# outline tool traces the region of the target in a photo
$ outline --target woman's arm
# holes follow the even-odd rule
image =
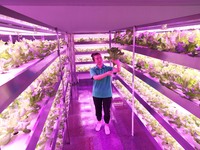
[[[107,76],[111,76],[113,73],[113,71],[109,71],[107,72],[106,72],[102,74],[98,75],[94,75],[93,78],[95,80],[100,80],[106,77]]]
[[[121,64],[119,60],[118,59],[116,60],[112,60],[113,63],[117,65],[117,68],[113,67],[113,73],[116,73],[121,71]]]

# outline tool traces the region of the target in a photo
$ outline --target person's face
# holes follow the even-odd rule
[[[98,55],[94,56],[94,61],[97,65],[101,65],[103,62],[102,56],[101,55]]]

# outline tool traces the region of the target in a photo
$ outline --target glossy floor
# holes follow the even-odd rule
[[[83,85],[79,84],[73,87],[73,99],[70,104],[70,110],[68,119],[69,131],[70,138],[66,139],[64,147],[64,150],[155,150],[156,148],[145,133],[142,127],[136,119],[134,123],[135,132],[134,136],[131,136],[131,111],[129,106],[114,92],[114,96],[113,100],[110,125],[111,135],[106,135],[104,131],[103,125],[99,132],[95,131],[96,118],[94,111],[94,107],[91,93],[92,89],[91,85]]]

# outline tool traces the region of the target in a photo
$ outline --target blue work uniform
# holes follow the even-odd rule
[[[93,89],[92,93],[93,97],[101,98],[105,98],[112,97],[112,91],[111,80],[111,76],[106,76],[106,77],[100,80],[94,80],[93,83]],[[109,66],[103,65],[101,69],[96,66],[90,69],[90,74],[93,79],[94,74],[95,75],[99,75],[109,71],[112,71],[113,69],[113,67]]]

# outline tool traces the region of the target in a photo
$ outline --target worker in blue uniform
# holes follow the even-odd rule
[[[110,110],[112,99],[112,90],[111,77],[113,73],[115,73],[120,72],[121,68],[120,62],[117,58],[117,60],[112,60],[113,63],[116,64],[117,67],[107,66],[103,64],[103,60],[101,54],[99,53],[93,53],[91,56],[93,60],[96,64],[96,66],[90,69],[90,73],[91,77],[93,80],[93,87],[92,94],[95,107],[96,115],[98,121],[97,122],[95,129],[96,131],[100,131],[101,128],[103,124],[102,117],[102,107],[103,105],[104,117],[104,122],[105,122],[104,126],[105,134],[110,134],[109,122],[110,120]]]

